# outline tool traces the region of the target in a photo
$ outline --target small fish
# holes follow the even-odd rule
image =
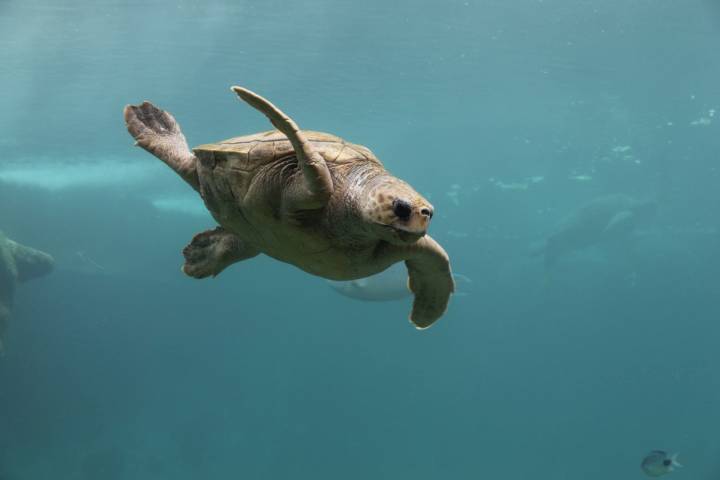
[[[677,468],[683,466],[677,461],[678,453],[670,455],[667,452],[659,450],[653,450],[647,455],[646,455],[641,464],[641,468],[648,476],[657,477],[664,475],[673,471]]]

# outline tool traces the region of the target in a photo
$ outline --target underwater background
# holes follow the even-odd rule
[[[58,262],[53,274],[18,287],[5,356],[0,361],[0,479],[229,479],[641,479],[640,460],[652,448],[678,452],[684,468],[670,475],[695,480],[720,479],[720,304],[720,114],[720,4],[710,0],[444,0],[176,1],[0,0],[0,229],[11,238],[52,254]],[[246,86],[269,98],[305,128],[329,132],[370,147],[389,169],[428,197],[437,211],[429,232],[449,251],[454,271],[467,277],[445,316],[428,331],[417,331],[406,321],[411,301],[363,302],[338,295],[325,281],[263,256],[239,263],[212,280],[195,281],[181,274],[182,250],[194,234],[216,225],[198,197],[173,171],[133,144],[122,119],[123,106],[148,99],[175,115],[191,146],[269,129],[266,118],[237,100],[229,86]],[[566,256],[549,276],[531,252],[569,212],[610,192],[658,200],[659,214],[618,248],[592,247]]]

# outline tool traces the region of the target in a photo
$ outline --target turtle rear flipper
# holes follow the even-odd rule
[[[149,102],[145,101],[139,106],[127,105],[124,110],[124,117],[128,131],[136,141],[136,145],[141,147],[156,156],[174,170],[196,190],[199,190],[199,183],[196,170],[197,157],[190,151],[186,140],[178,124],[172,115],[158,108]]]
[[[233,263],[253,257],[259,254],[259,250],[242,241],[239,237],[225,230],[221,227],[199,233],[192,240],[182,251],[186,261],[181,270],[187,275],[199,279],[217,275]]]

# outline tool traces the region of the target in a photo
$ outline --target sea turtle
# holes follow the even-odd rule
[[[0,354],[4,353],[4,342],[11,310],[13,306],[16,287],[17,283],[21,283],[32,279],[46,275],[51,272],[54,266],[54,259],[48,254],[13,241],[0,232]]]
[[[638,225],[654,216],[657,209],[656,201],[649,200],[638,200],[623,194],[610,194],[595,198],[568,216],[554,233],[550,236],[537,252],[544,254],[544,261],[546,269],[551,269],[562,255],[605,241],[622,238],[634,230]]]
[[[159,158],[175,171],[201,195],[207,208],[220,226],[196,235],[184,250],[183,273],[196,278],[214,276],[230,265],[263,253],[278,260],[292,264],[309,273],[332,280],[351,280],[375,274],[400,261],[405,261],[408,272],[408,286],[415,296],[410,318],[417,328],[426,328],[443,315],[454,288],[448,254],[426,232],[433,213],[433,206],[405,182],[389,174],[370,150],[327,133],[300,130],[293,120],[264,98],[237,85],[231,89],[244,101],[267,116],[277,130],[238,137],[189,149],[186,140],[173,116],[148,102],[124,107],[124,116],[128,130],[138,145]]]

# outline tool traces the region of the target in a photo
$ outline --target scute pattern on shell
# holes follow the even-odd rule
[[[283,133],[273,130],[250,135],[235,137],[215,143],[197,146],[193,150],[199,161],[198,169],[201,194],[207,206],[216,217],[222,218],[235,214],[236,209],[231,206],[243,201],[257,179],[256,175],[261,171],[282,170],[296,164],[294,150],[291,143]],[[361,162],[370,162],[383,169],[382,164],[367,147],[350,143],[334,135],[312,131],[303,131],[306,137],[323,157],[331,169]],[[278,205],[267,205],[272,208]]]
[[[235,137],[215,143],[198,146],[192,149],[201,160],[210,161],[208,153],[212,153],[212,161],[224,161],[231,168],[253,173],[261,166],[295,154],[292,146],[286,136],[278,131],[274,130],[245,136]],[[360,160],[367,160],[382,165],[372,152],[366,147],[350,143],[336,136],[322,132],[308,131],[303,131],[306,137],[327,162],[333,164],[341,164],[350,163]]]

